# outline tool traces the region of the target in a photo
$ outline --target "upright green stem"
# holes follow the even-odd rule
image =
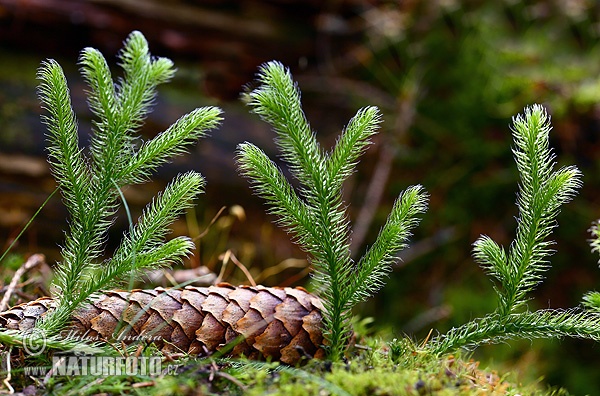
[[[49,114],[43,118],[48,127],[50,162],[71,217],[70,226],[62,251],[63,259],[57,267],[52,289],[59,306],[37,325],[51,335],[61,331],[75,309],[99,289],[122,283],[127,275],[171,264],[190,254],[194,245],[188,237],[177,237],[165,242],[170,225],[190,204],[203,187],[205,181],[198,173],[190,172],[176,179],[151,203],[137,225],[132,226],[112,259],[107,259],[101,264],[95,262],[103,253],[104,243],[118,206],[117,194],[120,188],[129,183],[139,183],[148,179],[152,171],[175,156],[181,154],[208,130],[219,125],[221,110],[214,108],[199,108],[182,117],[163,133],[137,147],[134,143],[133,133],[139,129],[156,95],[156,86],[167,81],[173,76],[174,68],[170,60],[150,56],[147,42],[141,33],[133,31],[127,39],[119,56],[125,75],[115,83],[105,59],[99,51],[89,48],[83,50],[81,58],[82,73],[90,88],[87,101],[96,118],[88,158],[79,147],[76,117],[72,109],[66,80],[60,66],[54,61],[44,62],[38,74],[41,81],[39,92],[42,102]]]
[[[250,179],[258,194],[267,199],[273,208],[272,212],[280,217],[280,223],[297,235],[297,241],[313,258],[315,284],[324,304],[324,333],[330,359],[336,361],[342,359],[350,331],[350,319],[352,307],[380,288],[396,257],[395,253],[403,247],[412,227],[418,223],[414,217],[425,210],[426,195],[419,189],[414,189],[415,194],[402,205],[395,204],[393,212],[373,249],[356,265],[352,262],[349,247],[350,228],[343,205],[341,191],[344,180],[352,174],[358,159],[370,143],[369,138],[374,135],[380,122],[379,111],[373,107],[361,108],[349,123],[333,149],[327,155],[321,151],[315,137],[311,132],[301,107],[300,94],[287,69],[277,62],[272,62],[261,67],[260,87],[248,94],[250,104],[261,118],[272,125],[277,134],[276,142],[289,166],[292,175],[300,181],[302,200],[274,164],[261,150],[246,142],[238,147],[238,162],[242,173]],[[364,281],[357,285],[357,280]]]

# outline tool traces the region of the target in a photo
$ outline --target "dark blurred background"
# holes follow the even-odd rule
[[[185,266],[205,266],[231,283],[249,283],[244,273],[231,264],[222,271],[222,254],[229,249],[250,272],[256,281],[269,285],[302,285],[308,282],[305,258],[284,232],[273,226],[262,202],[251,195],[247,182],[238,176],[234,162],[235,146],[246,139],[264,148],[272,158],[276,156],[269,127],[247,112],[238,97],[263,62],[276,59],[290,67],[303,92],[305,111],[322,144],[328,148],[359,106],[378,105],[386,117],[380,135],[344,189],[354,225],[353,253],[358,257],[373,239],[399,193],[410,184],[422,183],[431,195],[430,209],[384,289],[376,298],[360,307],[357,315],[376,318],[373,327],[392,338],[408,334],[422,340],[432,328],[442,332],[493,310],[496,303],[491,283],[470,257],[471,243],[484,232],[507,247],[514,236],[518,179],[511,153],[510,118],[532,103],[544,103],[552,117],[554,128],[551,138],[560,164],[576,164],[585,174],[582,193],[562,210],[555,236],[557,253],[551,258],[553,266],[529,306],[533,309],[577,306],[583,293],[600,285],[597,258],[589,251],[587,228],[599,217],[600,167],[599,141],[600,103],[600,6],[593,0],[519,1],[414,1],[386,2],[359,0],[318,1],[280,0],[263,1],[121,0],[0,0],[0,242],[7,247],[56,186],[45,163],[44,135],[35,88],[36,69],[44,58],[56,58],[66,71],[79,121],[82,146],[86,143],[91,121],[76,63],[79,51],[88,45],[100,49],[118,74],[115,56],[128,33],[137,28],[147,37],[153,54],[172,58],[179,70],[173,82],[162,87],[155,108],[142,132],[151,138],[193,107],[216,104],[225,110],[225,122],[189,154],[162,168],[154,182],[126,189],[125,195],[134,215],[178,172],[194,168],[207,176],[207,187],[196,208],[174,226],[174,233],[198,237],[198,252]],[[564,386],[576,394],[599,394],[599,347],[593,343],[566,340],[553,342],[539,341],[480,348],[474,356],[499,368],[515,371],[523,382],[542,381],[551,385]],[[59,259],[59,248],[69,218],[57,194],[16,244],[15,253],[45,253],[51,263]],[[127,225],[124,215],[113,227],[108,245],[109,252]],[[223,205],[225,210],[211,223]]]

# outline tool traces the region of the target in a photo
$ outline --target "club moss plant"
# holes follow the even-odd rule
[[[129,276],[178,261],[192,251],[193,243],[189,237],[177,237],[164,242],[170,225],[180,213],[192,205],[192,200],[203,190],[204,178],[198,172],[188,172],[177,177],[149,204],[136,224],[131,226],[111,259],[100,260],[108,232],[120,203],[121,189],[128,185],[147,181],[155,169],[175,156],[184,153],[189,146],[219,124],[221,111],[215,107],[201,107],[183,116],[167,129],[152,139],[142,142],[136,134],[151,108],[157,93],[156,87],[172,78],[175,70],[170,59],[151,56],[144,36],[139,32],[132,32],[118,56],[124,75],[115,81],[103,54],[92,48],[83,49],[80,58],[81,73],[88,86],[88,104],[95,117],[91,133],[91,144],[87,152],[79,147],[77,119],[72,108],[66,79],[60,65],[54,60],[45,61],[38,71],[40,99],[47,113],[43,118],[48,130],[49,161],[70,216],[70,222],[62,250],[62,261],[56,265],[51,289],[59,307],[39,322],[38,327],[51,335],[58,333],[68,321],[73,311],[95,293],[122,283]]]
[[[428,345],[428,349],[439,355],[463,347],[473,348],[485,343],[497,343],[516,338],[553,338],[570,337],[600,340],[600,319],[596,310],[577,308],[567,309],[545,309],[531,311],[527,305],[528,295],[543,281],[543,273],[550,269],[549,256],[554,252],[551,248],[553,242],[548,238],[557,224],[556,219],[561,205],[570,201],[582,184],[580,171],[574,166],[568,166],[555,170],[555,156],[549,146],[550,119],[542,105],[534,105],[525,109],[524,114],[516,116],[513,121],[514,156],[521,179],[517,201],[518,212],[516,236],[507,251],[488,236],[481,236],[474,244],[473,254],[476,261],[494,280],[494,286],[498,299],[498,308],[482,318],[476,319],[435,338]],[[588,294],[587,301],[593,299]]]
[[[351,231],[342,196],[342,184],[353,172],[358,159],[370,143],[369,138],[375,134],[381,119],[377,107],[364,107],[352,118],[332,149],[326,153],[320,146],[302,110],[299,91],[289,71],[279,62],[270,62],[262,67],[258,78],[260,86],[247,95],[247,100],[253,111],[272,126],[277,135],[276,143],[289,167],[291,174],[302,184],[298,190],[294,189],[277,165],[259,148],[249,142],[238,145],[238,161],[242,174],[246,176],[260,196],[267,200],[280,223],[295,235],[296,242],[310,254],[315,286],[324,303],[324,331],[329,358],[335,361],[342,357],[350,331],[351,310],[354,305],[368,298],[383,286],[385,276],[392,270],[392,265],[397,259],[396,253],[404,247],[412,229],[418,224],[418,216],[426,211],[427,197],[421,186],[410,186],[398,197],[386,222],[374,243],[357,263],[352,260],[350,251]]]

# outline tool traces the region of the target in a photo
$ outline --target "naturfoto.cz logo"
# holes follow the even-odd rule
[[[156,356],[146,357],[137,357],[133,356],[127,357],[101,356],[82,356],[73,355],[69,356],[54,356],[52,359],[52,366],[49,372],[47,368],[41,371],[42,367],[26,367],[25,370],[29,375],[74,376],[118,376],[122,375],[127,376],[154,376],[175,374],[179,365],[167,365],[163,368],[162,359]]]
[[[131,356],[127,357],[115,356],[95,356],[93,348],[85,344],[90,341],[98,341],[86,333],[81,334],[74,332],[61,335],[61,341],[72,344],[70,349],[52,357],[52,367],[44,366],[28,367],[24,368],[26,375],[37,376],[51,375],[56,376],[116,376],[123,375],[130,376],[134,375],[153,376],[175,374],[179,365],[170,364],[163,368],[162,358],[157,356],[143,357]],[[23,335],[23,348],[25,353],[30,356],[36,356],[45,352],[49,340],[43,330],[34,328]],[[117,340],[127,339],[129,341],[147,341],[151,336],[129,336],[124,332],[118,336]]]

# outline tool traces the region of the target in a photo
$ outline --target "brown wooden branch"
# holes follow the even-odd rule
[[[140,342],[152,342],[163,351],[168,353],[185,352],[202,356],[214,353],[227,346],[235,345],[226,355],[231,356],[244,356],[254,359],[269,358],[289,364],[296,364],[306,357],[324,358],[322,327],[322,304],[319,299],[302,288],[272,288],[260,286],[234,286],[224,283],[206,288],[189,286],[182,289],[171,289],[159,288],[147,290],[119,291],[107,291],[91,303],[77,310],[73,316],[70,327],[63,332],[65,336],[127,343]],[[57,305],[53,298],[45,297],[28,303],[22,304],[0,314],[0,328],[26,331],[34,326],[36,321]]]

